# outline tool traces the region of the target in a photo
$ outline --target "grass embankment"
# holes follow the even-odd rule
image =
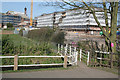
[[[2,40],[2,47],[3,45],[2,50],[3,50],[2,53],[3,56],[13,56],[17,54],[19,56],[25,56],[29,55],[27,56],[34,55],[45,55],[52,56],[59,55],[53,52],[53,47],[55,47],[55,45],[51,45],[50,43],[42,42],[38,42],[31,39],[30,39],[23,37],[19,36],[21,35],[11,34],[9,35],[3,35],[2,38],[3,42]],[[59,63],[63,63],[63,59],[61,58],[20,58],[18,59],[18,63],[19,65],[34,64],[44,64]],[[14,63],[14,59],[2,59],[2,65],[13,65]]]

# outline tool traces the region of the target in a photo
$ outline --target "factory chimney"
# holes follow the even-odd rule
[[[26,11],[23,13],[27,16],[26,12],[27,12],[27,8],[25,6],[24,10]]]

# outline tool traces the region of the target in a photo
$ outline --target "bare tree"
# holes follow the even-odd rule
[[[61,8],[66,9],[78,9],[82,8],[83,10],[83,8],[89,10],[89,12],[93,14],[95,20],[99,27],[102,31],[104,36],[105,36],[105,39],[106,45],[108,49],[108,51],[110,51],[114,53],[116,52],[116,42],[117,38],[116,37],[117,25],[117,21],[118,5],[118,0],[111,0],[113,1],[107,0],[103,0],[100,2],[93,2],[95,1],[91,2],[86,2],[83,0],[60,0],[63,2],[58,2],[57,6],[58,4]],[[98,7],[102,8],[101,11],[104,12],[105,22],[106,25],[104,30],[104,28],[105,27],[101,26],[101,24],[99,20],[99,18],[97,18],[96,14],[97,10],[94,8]],[[108,20],[108,13],[110,13],[111,17],[110,21],[111,21],[110,25],[109,27]]]

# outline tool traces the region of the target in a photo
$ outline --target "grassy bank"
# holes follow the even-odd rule
[[[19,35],[14,34],[10,34],[8,35],[2,35],[2,55],[5,56],[13,56],[17,54],[19,56],[25,56],[30,55],[28,56],[32,55],[30,56],[34,55],[38,56],[43,55],[54,56],[59,55],[55,53],[54,50],[57,47],[54,45],[51,44],[53,43],[43,42],[38,42],[29,38],[23,37]],[[63,63],[63,59],[61,58],[19,58],[18,60],[18,64],[20,65],[35,64],[44,64],[59,63]],[[14,59],[10,59],[6,58],[8,59],[2,59],[2,65],[13,65],[14,63]]]

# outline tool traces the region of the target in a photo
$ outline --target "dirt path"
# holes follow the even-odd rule
[[[5,73],[1,76],[4,78],[118,78],[118,75],[103,71],[96,69],[91,68],[86,66],[85,64],[81,63],[79,63],[79,66],[72,69],[64,70],[58,70],[48,71],[44,71],[30,72],[24,72],[10,73]]]

